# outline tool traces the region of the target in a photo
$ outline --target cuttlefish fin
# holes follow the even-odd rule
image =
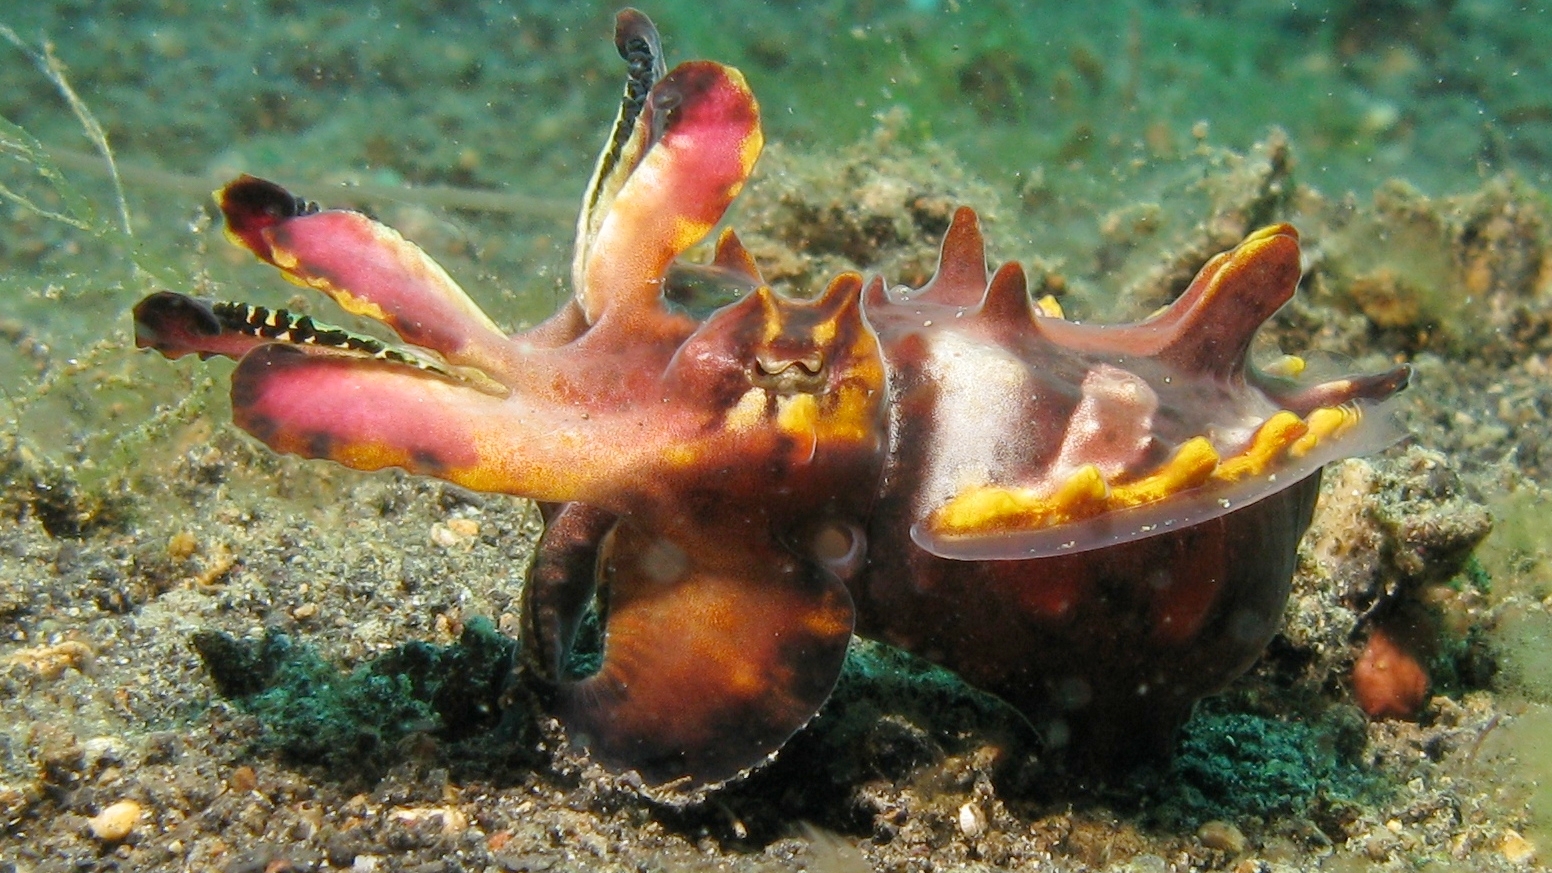
[[[764,762],[816,713],[835,687],[853,627],[854,609],[844,585],[832,574],[777,547],[719,550],[713,566],[668,540],[621,521],[598,553],[607,590],[606,625],[601,667],[591,677],[557,686],[555,713],[573,743],[610,768],[637,772],[652,792],[668,800],[687,798]]]

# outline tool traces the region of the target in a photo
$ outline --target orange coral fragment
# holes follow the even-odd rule
[[[1358,704],[1372,719],[1414,720],[1428,697],[1429,679],[1426,669],[1413,651],[1385,628],[1375,628],[1353,668],[1352,685]]]

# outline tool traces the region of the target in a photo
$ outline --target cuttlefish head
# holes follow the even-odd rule
[[[645,784],[684,797],[763,761],[817,712],[836,681],[851,632],[854,610],[841,578],[858,565],[860,512],[880,450],[881,370],[875,340],[860,316],[857,277],[842,277],[814,302],[790,302],[769,291],[735,236],[724,234],[711,265],[684,267],[675,260],[709,233],[743,185],[763,144],[757,104],[738,70],[699,60],[665,71],[656,30],[642,13],[627,9],[617,18],[615,43],[629,70],[620,112],[583,201],[573,262],[574,295],[550,321],[510,337],[418,246],[360,212],[322,208],[274,183],[245,175],[216,192],[228,237],[297,284],[321,292],[346,312],[382,327],[375,335],[333,327],[304,314],[162,292],[135,307],[136,343],[170,356],[233,357],[232,402],[235,423],[273,449],[365,470],[395,467],[483,490],[566,504],[525,596],[532,649],[544,653],[553,709],[575,744],[614,769],[637,771]],[[601,580],[608,600],[601,669],[589,677],[560,675],[578,623]],[[673,277],[707,278],[737,300],[703,317],[690,314]]]

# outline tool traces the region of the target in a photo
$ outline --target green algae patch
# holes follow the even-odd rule
[[[1315,722],[1281,720],[1247,713],[1198,713],[1185,727],[1165,783],[1168,787],[1152,815],[1169,824],[1193,826],[1209,820],[1244,821],[1247,817],[1308,816],[1318,822],[1345,807],[1372,799],[1386,789],[1383,780],[1361,766],[1366,726],[1356,710],[1335,709]]]
[[[450,743],[498,731],[501,720],[500,698],[516,644],[498,633],[488,620],[477,618],[467,623],[458,642],[445,647],[412,641],[347,672],[321,657],[316,650],[271,627],[260,639],[243,640],[215,631],[196,632],[191,641],[221,695],[258,719],[264,729],[258,745],[300,762],[322,764],[332,769],[377,771],[391,764],[392,749],[416,733]]]
[[[853,638],[833,695],[808,730],[831,746],[829,757],[835,767],[858,769],[852,774],[907,780],[918,767],[952,754],[967,751],[967,739],[1015,748],[1035,742],[1035,734],[1020,714],[1005,702],[970,685],[953,672],[892,646],[861,638]],[[859,757],[857,748],[868,750]]]

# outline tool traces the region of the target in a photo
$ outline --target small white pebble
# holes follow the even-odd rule
[[[432,819],[438,822],[442,833],[451,835],[460,833],[467,829],[468,821],[463,812],[454,807],[399,807],[390,811],[389,816],[392,820],[410,826],[415,826],[428,819]]]
[[[1152,853],[1145,853],[1137,856],[1124,868],[1131,873],[1170,873],[1170,865],[1163,857]]]
[[[119,763],[124,760],[124,747],[122,742],[115,737],[105,736],[99,736],[88,739],[82,746],[83,757],[86,761],[96,764],[106,764]]]
[[[464,547],[472,546],[479,533],[480,527],[478,522],[468,518],[453,518],[445,523],[437,522],[431,526],[430,537],[433,543],[443,548]]]
[[[986,817],[975,802],[966,802],[958,809],[958,826],[964,836],[968,838],[974,838],[982,834],[986,828]]]
[[[101,841],[113,843],[119,842],[128,837],[144,812],[143,806],[132,800],[121,800],[105,808],[95,816],[88,819],[88,824],[94,836]]]

